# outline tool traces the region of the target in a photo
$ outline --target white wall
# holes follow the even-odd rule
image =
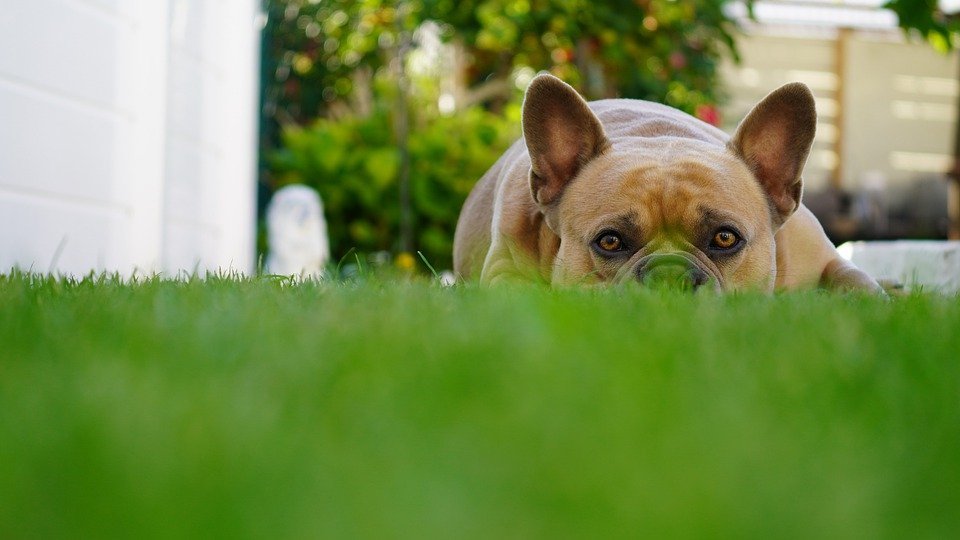
[[[164,267],[168,272],[186,268],[233,268],[248,271],[253,268],[255,255],[255,177],[257,90],[259,82],[259,29],[254,27],[259,4],[256,0],[172,0],[166,142],[166,189],[164,201]]]
[[[16,267],[81,274],[91,270],[168,272],[230,268],[249,272],[254,266],[256,99],[260,31],[255,25],[259,2],[248,0],[5,0],[0,8],[0,273]]]

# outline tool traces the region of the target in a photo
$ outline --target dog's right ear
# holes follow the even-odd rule
[[[590,109],[584,99],[569,85],[549,74],[540,74],[533,79],[526,92],[523,104],[522,119],[523,134],[531,161],[530,186],[535,201],[542,206],[550,205],[557,200],[569,181],[574,178],[585,164],[602,153],[609,145],[600,122]]]

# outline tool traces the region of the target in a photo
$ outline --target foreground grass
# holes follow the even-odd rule
[[[443,289],[418,283],[284,286],[268,281],[149,282],[129,286],[109,280],[76,282],[0,276],[0,537],[206,536],[225,537],[512,537],[951,537],[960,527],[960,306],[956,298],[913,296],[893,300],[819,294],[720,297],[586,291]]]

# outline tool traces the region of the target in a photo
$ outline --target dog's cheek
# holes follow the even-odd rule
[[[559,285],[588,284],[598,281],[598,276],[592,258],[587,249],[572,245],[572,243],[564,241],[561,245],[556,257],[552,274],[552,283]]]
[[[735,290],[758,290],[767,291],[772,290],[775,279],[775,256],[772,249],[767,249],[767,246],[753,246],[749,251],[745,251],[736,263],[732,261],[725,265],[718,265],[724,276],[728,289]]]

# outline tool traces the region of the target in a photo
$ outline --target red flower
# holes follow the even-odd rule
[[[695,116],[699,119],[714,126],[720,126],[720,117],[719,112],[715,105],[709,104],[699,104],[695,110]]]
[[[682,52],[678,51],[673,51],[669,56],[668,61],[671,67],[676,70],[680,70],[684,69],[687,65],[687,58]]]

